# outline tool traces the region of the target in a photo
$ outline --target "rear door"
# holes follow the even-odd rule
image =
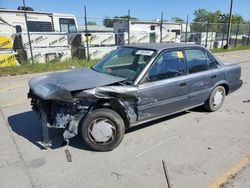
[[[215,59],[205,50],[201,48],[192,48],[190,49],[186,49],[184,50],[185,54],[185,56],[188,68],[187,84],[188,86],[188,103],[189,107],[198,105],[204,103],[208,98],[214,86],[218,81],[222,79],[222,74],[220,74],[219,68],[217,63]]]
[[[166,51],[161,54],[152,65],[145,76],[145,82],[139,85],[139,89],[137,94],[139,99],[138,104],[138,117],[139,121],[151,119],[173,113],[187,107],[187,98],[188,90],[186,76],[186,66],[182,50],[173,50],[171,51]]]

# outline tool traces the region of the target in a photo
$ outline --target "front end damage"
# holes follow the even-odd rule
[[[27,97],[31,98],[31,103],[33,111],[37,114],[42,123],[43,131],[43,140],[45,148],[51,146],[49,135],[48,128],[60,128],[64,129],[63,137],[67,144],[69,143],[69,139],[77,135],[80,129],[81,121],[84,121],[84,117],[93,110],[100,108],[110,108],[118,112],[122,117],[126,126],[133,124],[138,120],[137,107],[137,100],[136,93],[137,87],[133,86],[125,85],[119,82],[108,86],[96,87],[92,89],[81,90],[73,91],[67,91],[62,88],[57,91],[53,91],[53,97],[45,97],[38,94],[37,95],[37,91],[33,91],[32,86]]]

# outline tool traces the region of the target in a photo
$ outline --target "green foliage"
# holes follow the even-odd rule
[[[195,17],[193,21],[196,22],[206,22],[208,20],[208,16],[209,12],[205,9],[197,9],[199,10],[195,10],[194,15]]]
[[[219,10],[215,11],[216,12],[211,12],[205,9],[199,9],[195,11],[194,14],[195,17],[193,21],[196,22],[204,22],[217,23],[221,23],[225,22],[228,23],[229,21],[229,14],[221,14],[223,13]],[[238,14],[234,14],[236,15],[232,15],[232,24],[240,23],[244,23],[245,22],[244,18],[240,15]]]
[[[97,25],[97,23],[93,21],[89,21],[88,20],[87,25]]]
[[[229,21],[229,14],[221,14],[223,13],[219,10],[212,12],[209,11],[205,9],[199,9],[194,12],[195,19],[194,17],[194,23],[191,24],[191,31],[194,32],[206,32],[206,30],[216,32],[225,32],[227,25]],[[237,14],[233,15],[232,16],[232,24],[241,24],[245,23],[245,21],[241,15]],[[207,27],[207,23],[211,23],[208,25],[209,27],[208,29]]]
[[[210,50],[211,52],[216,53],[220,53],[234,51],[246,50],[250,50],[250,46],[238,46],[234,48],[225,49],[217,48]]]
[[[176,23],[183,23],[184,21],[182,18],[178,17],[174,16],[176,17],[172,17],[171,20]]]
[[[137,18],[133,17],[128,17],[130,16],[124,15],[126,16],[116,16],[112,18],[106,17],[105,18],[103,21],[103,25],[107,27],[113,27],[114,20],[115,21],[120,19],[121,20],[128,20],[130,18],[130,20],[137,20]]]
[[[103,25],[107,27],[113,27],[113,19],[108,17],[104,17],[106,18],[103,20]]]
[[[19,75],[35,73],[47,72],[54,71],[66,70],[75,68],[84,67],[90,67],[94,65],[97,61],[98,60],[89,60],[91,61],[76,59],[68,59],[62,62],[56,61],[54,61],[44,64],[37,64],[37,63],[33,65],[29,64],[30,65],[23,65],[12,67],[4,67],[0,68],[0,76],[4,76],[11,75],[11,76],[15,75]]]

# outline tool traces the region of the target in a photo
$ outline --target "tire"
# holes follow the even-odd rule
[[[84,118],[81,129],[82,129],[82,135],[84,143],[91,149],[93,150],[100,151],[110,151],[117,147],[121,142],[124,136],[125,132],[125,127],[124,122],[120,115],[114,111],[110,109],[100,108],[102,109],[98,109],[91,112]]]
[[[214,112],[220,109],[224,101],[226,95],[226,91],[224,87],[222,86],[218,86],[215,88],[214,89],[210,95],[209,99],[206,101],[204,105],[205,109],[206,109],[211,112]]]

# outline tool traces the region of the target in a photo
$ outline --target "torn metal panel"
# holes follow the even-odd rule
[[[96,93],[105,94],[111,96],[111,97],[126,98],[136,97],[137,96],[138,86],[106,86],[104,87],[100,87],[96,88]]]
[[[138,107],[137,109],[138,101],[136,100],[129,100],[131,101],[127,100],[118,100],[119,104],[123,107],[123,111],[125,112],[126,117],[128,120],[130,125],[136,124],[136,123],[138,120]]]
[[[79,99],[79,100],[88,99],[108,99],[111,97],[104,94],[98,93],[96,92],[97,88],[93,88],[95,89],[89,89],[80,91],[72,92],[73,97]]]
[[[64,131],[63,135],[64,139],[67,143],[69,143],[69,139],[77,135],[78,133],[78,128],[79,124],[82,119],[87,113],[87,111],[83,110],[82,110],[77,114],[76,114],[70,122],[68,128]]]

